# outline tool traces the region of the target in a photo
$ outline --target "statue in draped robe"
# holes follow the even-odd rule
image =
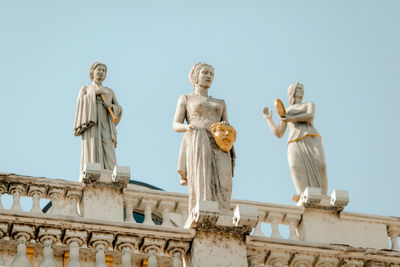
[[[116,165],[116,157],[115,150],[117,142],[117,134],[116,127],[122,115],[122,110],[113,91],[109,88],[103,86],[102,83],[106,78],[107,68],[105,64],[96,62],[90,67],[89,75],[93,83],[88,85],[82,86],[78,96],[73,130],[75,136],[81,136],[82,140],[81,145],[81,161],[80,168],[81,172],[86,162],[96,163],[100,163],[102,169],[106,169],[113,170]]]
[[[187,95],[181,95],[178,102],[173,124],[173,129],[177,132],[183,132],[184,134],[181,145],[178,162],[178,172],[180,175],[181,185],[188,185],[189,189],[189,214],[199,200],[215,201],[219,203],[219,208],[223,210],[230,210],[232,186],[232,180],[235,162],[235,154],[233,143],[236,137],[236,132],[230,131],[224,131],[218,134],[219,128],[226,130],[228,124],[227,108],[224,100],[215,98],[208,95],[208,90],[211,86],[214,76],[214,71],[213,67],[205,63],[197,63],[190,71],[189,78],[194,88],[194,93]],[[212,135],[217,136],[221,135],[221,140],[222,147],[228,148],[225,151],[220,148]],[[225,122],[221,124],[214,123]],[[224,138],[228,140],[225,143]]]
[[[320,188],[323,195],[327,195],[327,188],[328,184],[325,157],[320,135],[314,127],[313,123],[315,114],[315,106],[313,102],[306,103],[302,103],[304,92],[304,86],[299,82],[289,85],[288,92],[290,106],[285,111],[284,107],[278,109],[278,113],[286,112],[280,116],[278,126],[272,121],[272,114],[267,107],[264,107],[263,114],[272,133],[279,138],[283,136],[287,128],[289,128],[288,149],[288,160],[292,179],[298,195],[295,199],[308,187],[313,187]]]

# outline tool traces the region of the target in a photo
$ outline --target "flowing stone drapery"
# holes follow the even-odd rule
[[[86,162],[99,162],[103,169],[108,169],[112,170],[116,164],[115,148],[117,143],[116,130],[116,126],[112,119],[103,102],[94,85],[88,85],[81,88],[77,101],[77,105],[74,126],[74,135],[78,136],[82,136],[81,165],[81,171]],[[111,89],[104,87],[105,92],[103,96],[111,102],[113,111],[115,116],[120,120],[122,113],[122,109],[119,104],[114,93]]]
[[[306,103],[302,103],[304,92],[304,88],[302,84],[298,83],[294,83],[289,86],[288,91],[289,101],[290,105],[287,110],[283,109],[285,113],[280,115],[279,123],[278,127],[272,120],[272,116],[267,107],[264,107],[263,114],[272,132],[279,138],[283,136],[287,127],[289,128],[288,147],[288,160],[292,179],[298,195],[304,192],[307,187],[311,187],[320,188],[323,195],[327,195],[327,188],[328,184],[325,159],[323,148],[321,141],[321,137],[313,125],[315,113],[315,106],[313,102]]]
[[[218,201],[220,208],[229,209],[232,189],[232,180],[235,156],[234,149],[228,152],[224,152],[218,148],[209,129],[212,123],[223,120],[222,116],[223,112],[226,109],[224,100],[215,99],[210,97],[205,98],[200,96],[192,95],[185,95],[180,98],[179,103],[185,106],[185,117],[188,123],[196,125],[196,129],[185,132],[182,142],[178,162],[178,172],[181,176],[181,179],[187,182],[189,189],[189,211],[191,211],[199,200],[207,200]]]

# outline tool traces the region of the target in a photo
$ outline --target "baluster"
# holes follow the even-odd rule
[[[131,248],[126,246],[122,249],[122,263],[121,267],[132,267],[131,258]]]
[[[58,267],[53,255],[53,251],[51,247],[51,246],[53,242],[49,239],[44,242],[43,257],[39,265],[39,267]]]
[[[265,236],[261,228],[261,224],[260,220],[257,224],[255,229],[254,230],[253,236],[258,236],[262,237]]]
[[[74,230],[66,229],[64,236],[64,243],[69,246],[69,259],[68,263],[66,267],[82,267],[79,260],[79,247],[80,247],[84,244],[87,239],[88,233],[85,231]]]
[[[32,197],[32,207],[30,211],[32,213],[42,213],[42,211],[40,208],[40,198],[44,195],[45,189],[45,187],[34,186],[30,186],[28,192],[28,196]]]
[[[270,223],[271,221],[271,231],[272,229],[271,238],[283,239],[282,238],[279,232],[279,223],[281,222],[283,215],[278,213],[272,212],[271,211],[268,215],[267,219]]]
[[[108,267],[105,261],[105,252],[104,254],[105,247],[101,245],[97,245],[99,246],[96,246],[96,258],[94,267]]]
[[[186,253],[189,247],[189,243],[188,242],[176,241],[172,240],[168,242],[167,250],[168,252],[172,257],[172,259],[173,267],[182,267],[182,258]]]
[[[164,226],[169,227],[173,227],[173,226],[170,220],[170,210],[171,210],[175,207],[175,203],[170,201],[161,201],[160,208],[162,212],[163,221],[161,225]]]
[[[389,237],[390,235],[391,243],[391,249],[394,250],[400,250],[399,247],[398,239],[400,234],[400,228],[389,227],[388,232]]]
[[[3,258],[1,254],[0,255],[0,266],[6,266],[6,265]]]
[[[188,218],[188,205],[185,201],[184,203],[179,203],[177,208],[177,212],[179,212],[181,217],[180,227],[184,227]]]
[[[49,192],[49,196],[52,202],[52,206],[50,210],[49,214],[57,215],[60,214],[60,206],[59,204],[60,200],[64,193],[64,190],[59,188],[50,188]]]
[[[155,206],[156,204],[156,200],[142,200],[142,204],[144,207],[144,212],[145,218],[143,224],[150,225],[155,225],[152,219],[152,210]]]
[[[54,228],[50,227],[41,227],[39,228],[38,237],[39,241],[44,244],[43,255],[41,262],[40,261],[39,267],[58,267],[58,265],[56,261],[55,260],[53,253],[52,244],[56,243],[61,235],[61,229]]]
[[[0,210],[3,209],[1,198],[3,194],[7,192],[7,185],[3,183],[1,184],[0,185]]]
[[[110,246],[114,238],[113,239],[113,234],[108,233],[94,232],[93,232],[91,237],[90,244],[96,251],[96,261],[94,267],[107,267],[105,254],[105,250]]]
[[[255,255],[252,255],[247,257],[249,265],[247,266],[252,267],[259,267],[260,265],[260,261],[259,257]]]
[[[78,211],[78,204],[81,198],[82,194],[82,193],[80,190],[76,189],[68,189],[66,196],[67,198],[70,202],[70,209],[68,215],[71,216],[80,216],[79,212]]]
[[[124,205],[125,203],[125,217],[126,215],[125,221],[128,222],[132,223],[136,223],[136,222],[133,216],[133,206],[136,204],[137,200],[138,199],[126,199]]]
[[[259,221],[256,226],[254,230],[253,236],[256,236],[265,237],[265,235],[262,230],[261,228],[262,222],[264,222],[266,214],[265,212],[259,211]]]
[[[143,246],[144,250],[148,257],[148,267],[157,267],[157,253],[161,251],[161,250],[165,245],[166,241],[162,239],[154,238],[144,238]]]
[[[12,228],[11,230],[11,234],[12,238],[18,242],[17,249],[17,253],[10,266],[11,267],[32,267],[31,263],[27,256],[26,249],[26,243],[33,237],[35,230],[33,226],[15,223],[14,223]]]
[[[147,250],[148,260],[148,267],[156,267],[158,266],[157,261],[157,256],[156,258],[157,250],[155,248],[151,248]]]
[[[285,223],[289,225],[289,240],[299,240],[299,239],[296,232],[296,228],[300,220],[300,216],[298,215],[287,215],[285,219]]]
[[[17,249],[17,253],[10,266],[11,267],[32,267],[31,263],[27,256],[26,251],[26,243],[25,245],[26,239],[24,238],[20,238],[18,241]]]
[[[20,204],[20,196],[25,192],[25,188],[23,185],[19,184],[14,184],[10,186],[10,191],[13,196],[13,203],[11,209],[11,210],[19,212],[21,212],[23,211]]]
[[[136,236],[118,235],[117,238],[116,242],[116,246],[121,252],[122,250],[122,263],[121,267],[132,267],[131,258],[131,254],[134,249],[138,252],[138,247],[140,239]]]
[[[78,241],[71,241],[69,247],[70,245],[69,256],[69,260],[66,266],[67,267],[82,267],[79,260],[79,245]]]

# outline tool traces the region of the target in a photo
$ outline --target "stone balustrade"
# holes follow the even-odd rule
[[[188,199],[186,194],[173,193],[157,190],[134,188],[129,186],[124,189],[124,195],[125,221],[128,222],[136,223],[132,215],[133,211],[142,213],[144,216],[143,224],[154,225],[153,219],[160,218],[161,226],[172,227],[183,227],[188,216]]]
[[[388,235],[390,245],[388,246],[391,250],[395,250],[400,251],[399,245],[400,231],[400,217],[381,216],[365,214],[361,214],[346,212],[342,212],[340,215],[340,219],[345,220],[351,220],[355,222],[360,222],[369,224],[374,223],[384,225],[387,231],[387,237]]]
[[[173,193],[162,191],[145,189],[141,190],[137,188],[135,189],[129,187],[125,189],[124,194],[126,221],[135,223],[132,215],[132,211],[137,211],[143,213],[145,217],[143,224],[154,225],[153,218],[155,216],[162,218],[162,226],[169,226],[182,227],[186,221],[188,215],[187,194]],[[231,206],[233,209],[238,205],[256,206],[259,212],[259,222],[254,232],[254,235],[264,236],[261,227],[261,223],[270,224],[272,232],[270,237],[275,238],[283,238],[279,231],[279,225],[286,225],[289,229],[289,240],[300,240],[295,230],[298,224],[304,211],[304,207],[300,207],[285,205],[281,205],[258,202],[238,200],[233,200]],[[175,216],[172,220],[170,214],[179,214],[180,217]]]
[[[24,212],[21,206],[21,197],[27,197],[32,199],[32,206],[30,210],[25,213],[33,214],[42,214],[43,212],[40,206],[40,199],[46,199],[51,200],[51,207],[48,212],[49,214],[60,215],[79,216],[79,205],[85,185],[78,182],[74,182],[58,179],[54,179],[34,177],[23,176],[11,174],[0,174],[0,196],[4,194],[12,195],[12,205],[9,211],[16,212]],[[4,209],[0,203],[0,210]]]
[[[93,266],[93,261],[98,266],[112,266],[106,264],[112,262],[114,266],[124,266],[141,266],[142,260],[148,260],[148,266],[182,266],[182,258],[186,253],[195,233],[194,229],[172,228],[164,228],[159,226],[140,224],[132,224],[124,222],[113,222],[61,215],[47,214],[42,215],[26,213],[14,213],[2,210],[0,214],[0,254],[6,266],[40,266],[62,266],[68,262],[69,266]],[[27,255],[28,250],[33,251],[31,259]]]
[[[126,213],[126,221],[135,223],[132,215],[132,211],[139,211],[145,215],[144,224],[154,225],[153,218],[158,217],[164,226],[182,227],[188,217],[187,204],[187,194],[182,194],[148,189],[128,188],[124,190],[124,197]],[[274,239],[302,240],[302,234],[299,228],[299,224],[305,211],[305,207],[299,206],[283,205],[251,201],[237,200],[232,200],[232,209],[239,205],[253,206],[257,208],[259,213],[259,222],[253,232],[253,236],[265,237],[261,225],[269,225],[270,233],[269,238]],[[380,224],[387,228],[387,237],[382,238],[389,238],[390,246],[381,248],[390,248],[394,250],[399,250],[400,224],[400,218],[381,216],[358,214],[346,212],[339,212],[339,220],[357,223],[366,222]],[[280,226],[285,226],[287,238],[282,236],[286,236],[280,232]]]
[[[283,225],[288,226],[289,230],[288,240],[300,240],[296,230],[299,223],[304,212],[305,208],[296,206],[282,205],[266,203],[250,201],[237,200],[232,202],[233,205],[240,204],[253,206],[257,207],[259,214],[259,222],[253,233],[254,236],[259,236],[263,237],[265,235],[261,228],[261,224],[266,224],[270,225],[271,233],[270,238],[283,239],[279,229],[279,225]]]
[[[134,263],[139,266],[145,260],[149,266],[182,266],[182,257],[186,254],[195,235],[195,230],[183,228],[188,217],[187,194],[173,193],[131,185],[124,188],[114,188],[122,195],[124,220],[117,221],[83,217],[81,204],[87,185],[83,183],[54,179],[30,177],[8,174],[0,174],[0,194],[12,195],[12,204],[10,209],[0,208],[0,265],[15,266],[54,266],[69,262],[67,267],[82,266],[107,266],[130,266]],[[253,232],[246,236],[247,253],[249,266],[261,266],[265,265],[277,267],[289,266],[304,267],[316,266],[325,267],[347,265],[365,266],[370,265],[395,266],[400,264],[399,246],[400,226],[400,218],[359,214],[341,211],[333,214],[328,212],[330,220],[344,227],[349,231],[358,225],[367,229],[378,229],[374,234],[366,230],[359,244],[341,242],[339,246],[327,241],[311,241],[305,237],[304,228],[304,221],[312,219],[313,211],[301,206],[281,205],[250,201],[232,200],[232,209],[238,205],[256,207],[260,219]],[[29,211],[23,211],[20,201],[21,196],[32,198],[32,206]],[[43,213],[38,202],[43,198],[51,200],[52,206],[47,213]],[[134,211],[144,216],[143,222],[136,221],[133,215]],[[271,233],[267,237],[260,227],[268,224]],[[381,239],[377,246],[368,246],[369,239]],[[288,233],[280,233],[284,225]],[[377,238],[376,233],[381,235]]]

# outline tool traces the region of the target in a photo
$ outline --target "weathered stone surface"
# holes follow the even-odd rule
[[[344,218],[340,218],[336,212],[311,209],[306,209],[299,227],[301,232],[302,240],[310,242],[341,244],[346,244],[357,247],[388,248],[388,241],[387,228],[386,224],[372,220],[367,221],[363,220],[360,220],[355,216]]]
[[[222,267],[226,266],[235,267],[242,267],[247,266],[246,246],[242,237],[240,236],[228,234],[221,232],[197,231],[190,251],[190,257],[186,259],[187,266],[194,267],[200,267],[209,266]]]
[[[123,210],[124,212],[123,197],[120,188],[116,187],[112,185],[87,185],[84,190],[82,201],[83,213],[83,217],[97,219],[109,220],[114,221],[123,221],[124,217]]]

